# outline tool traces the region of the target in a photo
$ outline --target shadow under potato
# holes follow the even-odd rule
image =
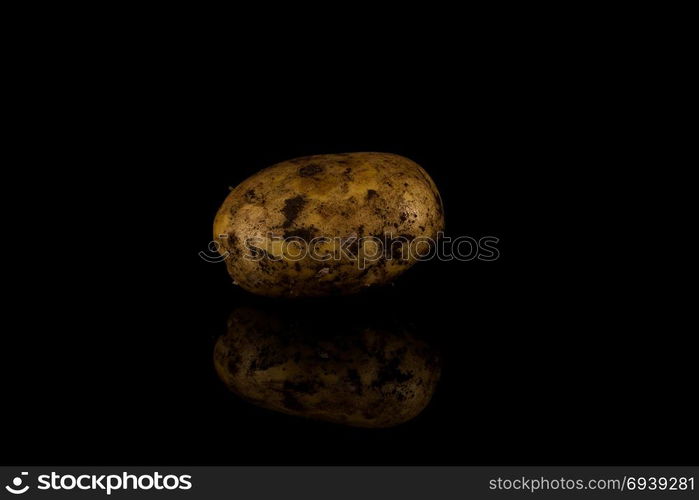
[[[435,349],[414,334],[406,323],[381,317],[365,310],[347,312],[346,305],[342,308],[296,305],[292,307],[285,305],[257,305],[236,307],[229,319],[227,332],[217,340],[214,351],[214,365],[219,377],[231,391],[253,404],[283,413],[358,427],[382,428],[395,426],[413,419],[428,405],[439,379],[440,365]]]

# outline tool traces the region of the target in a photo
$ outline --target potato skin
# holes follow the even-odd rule
[[[240,307],[233,312],[229,320],[227,333],[219,338],[214,348],[214,365],[220,379],[236,394],[255,405],[287,414],[352,426],[375,428],[391,427],[412,420],[428,405],[440,376],[439,358],[434,349],[401,325],[367,325],[337,326],[331,335],[317,335],[308,321],[299,320],[297,314],[280,315],[249,307]]]
[[[258,172],[232,190],[217,213],[214,224],[214,239],[218,242],[220,253],[226,256],[227,268],[235,283],[251,293],[273,297],[308,297],[355,293],[367,286],[389,283],[417,261],[416,256],[401,253],[401,242],[419,241],[426,237],[434,241],[445,226],[441,197],[433,181],[421,167],[409,159],[390,153],[346,153],[309,156],[285,161]],[[318,237],[359,239],[373,237],[388,243],[394,251],[363,266],[344,255],[324,261],[307,256],[298,261],[277,250],[271,252],[274,258],[249,259],[251,247],[269,257],[270,239],[296,237],[306,242]],[[353,255],[366,255],[370,250],[357,244],[352,249]],[[337,251],[336,245],[317,248],[329,253]]]

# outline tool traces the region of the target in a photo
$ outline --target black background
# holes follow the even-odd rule
[[[35,182],[43,188],[31,208],[30,262],[19,266],[33,277],[16,294],[29,306],[21,311],[20,327],[4,336],[5,429],[4,463],[157,464],[608,464],[676,463],[685,460],[693,439],[691,349],[672,307],[657,297],[674,290],[661,283],[646,254],[660,185],[645,184],[637,154],[646,147],[618,124],[618,108],[609,104],[612,81],[602,91],[554,57],[537,62],[514,44],[505,50],[493,45],[476,57],[441,60],[426,57],[423,66],[383,51],[373,66],[356,61],[310,66],[268,61],[260,74],[202,53],[134,60],[123,73],[97,68],[73,105],[47,100],[51,139],[36,147],[52,167]],[[246,404],[225,389],[213,370],[212,349],[233,308],[250,300],[246,293],[233,287],[223,265],[208,264],[197,256],[210,242],[213,217],[229,188],[263,167],[298,155],[379,150],[403,155],[421,164],[432,175],[444,199],[448,235],[498,236],[501,256],[496,262],[432,262],[418,264],[392,287],[341,300],[360,316],[363,304],[383,302],[416,325],[443,353],[443,374],[432,403],[415,420],[390,430],[355,429],[277,414]]]

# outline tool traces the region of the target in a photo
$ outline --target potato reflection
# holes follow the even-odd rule
[[[334,318],[326,310],[322,320],[316,315],[300,316],[299,311],[272,310],[255,307],[239,307],[229,318],[227,333],[218,339],[214,352],[214,364],[219,377],[232,391],[253,404],[283,413],[360,427],[391,427],[413,419],[428,405],[440,375],[438,358],[434,349],[411,333],[403,324],[393,322]]]

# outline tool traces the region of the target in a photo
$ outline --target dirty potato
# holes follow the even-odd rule
[[[444,225],[442,201],[434,182],[420,166],[407,158],[387,153],[347,153],[310,156],[282,162],[263,170],[244,181],[231,191],[216,215],[214,226],[214,236],[234,283],[255,294],[274,297],[305,297],[356,293],[366,286],[389,283],[434,248],[432,244]]]
[[[428,405],[438,381],[440,372],[439,360],[434,349],[401,325],[382,326],[342,324],[336,327],[330,336],[312,332],[314,327],[294,313],[286,317],[250,307],[241,307],[233,312],[229,320],[227,333],[218,339],[214,352],[214,366],[220,378],[230,390],[253,404],[282,413],[353,426],[376,428],[390,427],[412,420]]]

